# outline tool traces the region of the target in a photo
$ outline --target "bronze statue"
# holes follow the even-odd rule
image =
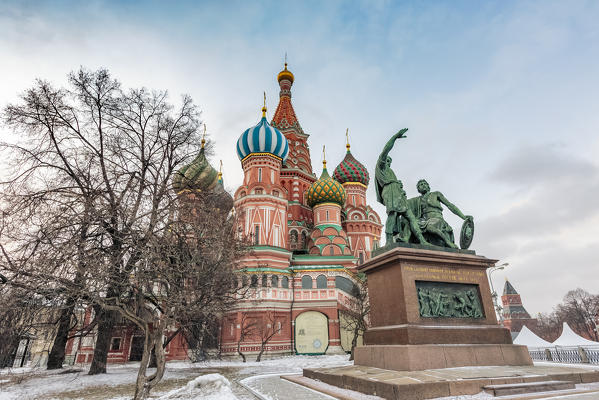
[[[419,226],[421,230],[434,244],[447,247],[457,248],[454,239],[453,228],[443,219],[442,210],[442,205],[444,205],[456,215],[465,220],[473,220],[473,216],[466,216],[460,211],[458,207],[446,199],[444,195],[439,191],[431,192],[429,184],[426,180],[422,179],[417,183],[417,189],[421,196],[413,198],[408,201],[413,213],[419,220]]]
[[[385,226],[386,242],[390,244],[397,241],[402,242],[437,246],[449,248],[457,248],[454,238],[453,229],[442,217],[443,204],[453,213],[464,220],[460,238],[461,249],[467,249],[472,241],[474,230],[473,217],[465,215],[439,191],[431,192],[428,182],[423,179],[418,182],[417,187],[420,196],[412,198],[408,200],[401,181],[396,176],[391,167],[391,159],[388,155],[397,139],[403,138],[408,129],[404,128],[398,132],[387,142],[378,158],[375,171],[375,185],[377,200],[386,207],[387,217]]]
[[[389,244],[395,241],[396,235],[402,234],[399,240],[406,241],[405,236],[402,231],[402,219],[407,220],[405,225],[409,227],[409,233],[413,234],[420,244],[429,244],[424,237],[418,223],[417,219],[408,205],[406,194],[403,188],[402,182],[398,180],[395,174],[391,168],[392,159],[388,155],[394,144],[397,139],[403,138],[407,128],[404,128],[395,134],[385,145],[377,161],[375,172],[375,188],[378,201],[386,207],[387,219],[385,226],[386,242]]]

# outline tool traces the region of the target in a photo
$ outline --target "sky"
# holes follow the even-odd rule
[[[168,90],[173,103],[188,93],[200,107],[210,140],[215,143],[214,167],[223,159],[225,185],[232,193],[242,181],[242,169],[234,148],[240,134],[260,120],[263,92],[267,94],[268,116],[272,117],[278,101],[277,73],[282,69],[285,52],[295,79],[292,99],[299,122],[309,137],[313,168],[320,176],[323,144],[330,169],[345,157],[345,129],[349,128],[352,153],[371,171],[384,144],[398,129],[409,127],[408,136],[392,149],[393,167],[410,197],[416,195],[416,182],[423,178],[476,221],[472,250],[509,266],[492,274],[493,287],[501,293],[506,277],[520,293],[529,313],[549,312],[569,290],[579,287],[599,294],[599,2],[595,1],[301,1],[225,1],[204,2],[124,1],[91,1],[3,1],[0,5],[0,108],[13,101],[39,77],[64,87],[68,73],[82,66],[90,69],[107,68],[125,86]],[[384,207],[376,202],[372,185],[368,192],[369,202],[384,219]],[[462,223],[446,209],[444,214],[457,233]],[[5,126],[0,126],[0,136],[10,135]]]

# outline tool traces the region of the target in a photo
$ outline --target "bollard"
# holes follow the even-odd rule
[[[582,362],[583,363],[590,363],[588,356],[586,352],[582,347],[578,347],[578,352],[581,358]]]

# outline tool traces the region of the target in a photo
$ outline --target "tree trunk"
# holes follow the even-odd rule
[[[245,364],[246,360],[246,356],[240,351],[240,347],[241,341],[238,341],[237,344],[237,350],[238,354],[242,357],[242,360]]]
[[[256,361],[256,362],[260,362],[261,360],[262,354],[264,353],[265,347],[265,343],[262,343],[260,351],[257,356]]]
[[[109,348],[114,326],[114,313],[107,310],[103,310],[98,306],[93,308],[98,316],[98,326],[97,335],[92,362],[89,371],[89,375],[93,375],[97,374],[106,373],[106,365]]]
[[[146,371],[150,360],[151,352],[153,345],[151,337],[147,326],[146,324],[145,335],[144,348],[142,358],[138,372],[136,383],[136,388],[133,400],[139,400],[147,398],[145,385],[146,381]]]
[[[154,387],[161,381],[165,371],[166,358],[164,348],[162,345],[163,329],[162,324],[156,324],[151,333],[149,332],[149,328],[146,324],[146,337],[144,345],[144,350],[136,382],[136,390],[133,400],[143,400],[148,398],[151,390]],[[153,351],[155,353],[157,368],[155,373],[146,377],[147,368]]]
[[[354,360],[354,351],[357,345],[358,338],[359,334],[359,329],[357,326],[354,330],[354,334],[352,339],[351,352],[349,360],[352,361]]]
[[[56,335],[54,339],[53,345],[48,357],[47,366],[48,370],[61,369],[65,358],[65,350],[67,342],[72,313],[74,306],[74,302],[69,299],[66,307],[62,309],[59,321]]]

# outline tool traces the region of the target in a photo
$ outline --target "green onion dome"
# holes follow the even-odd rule
[[[313,183],[307,192],[306,200],[308,205],[311,207],[324,203],[335,203],[341,206],[344,205],[346,194],[345,190],[341,184],[329,176],[326,166],[326,161],[323,161],[323,171],[319,179]]]
[[[333,177],[342,184],[347,183],[359,183],[368,186],[370,178],[366,167],[357,160],[351,153],[349,143],[346,144],[347,151],[346,155],[342,162],[334,169]]]
[[[202,147],[198,155],[193,161],[176,172],[172,182],[173,189],[178,193],[186,190],[193,191],[212,191],[219,183],[219,172],[210,165],[205,155],[204,148],[204,141],[202,141]]]

